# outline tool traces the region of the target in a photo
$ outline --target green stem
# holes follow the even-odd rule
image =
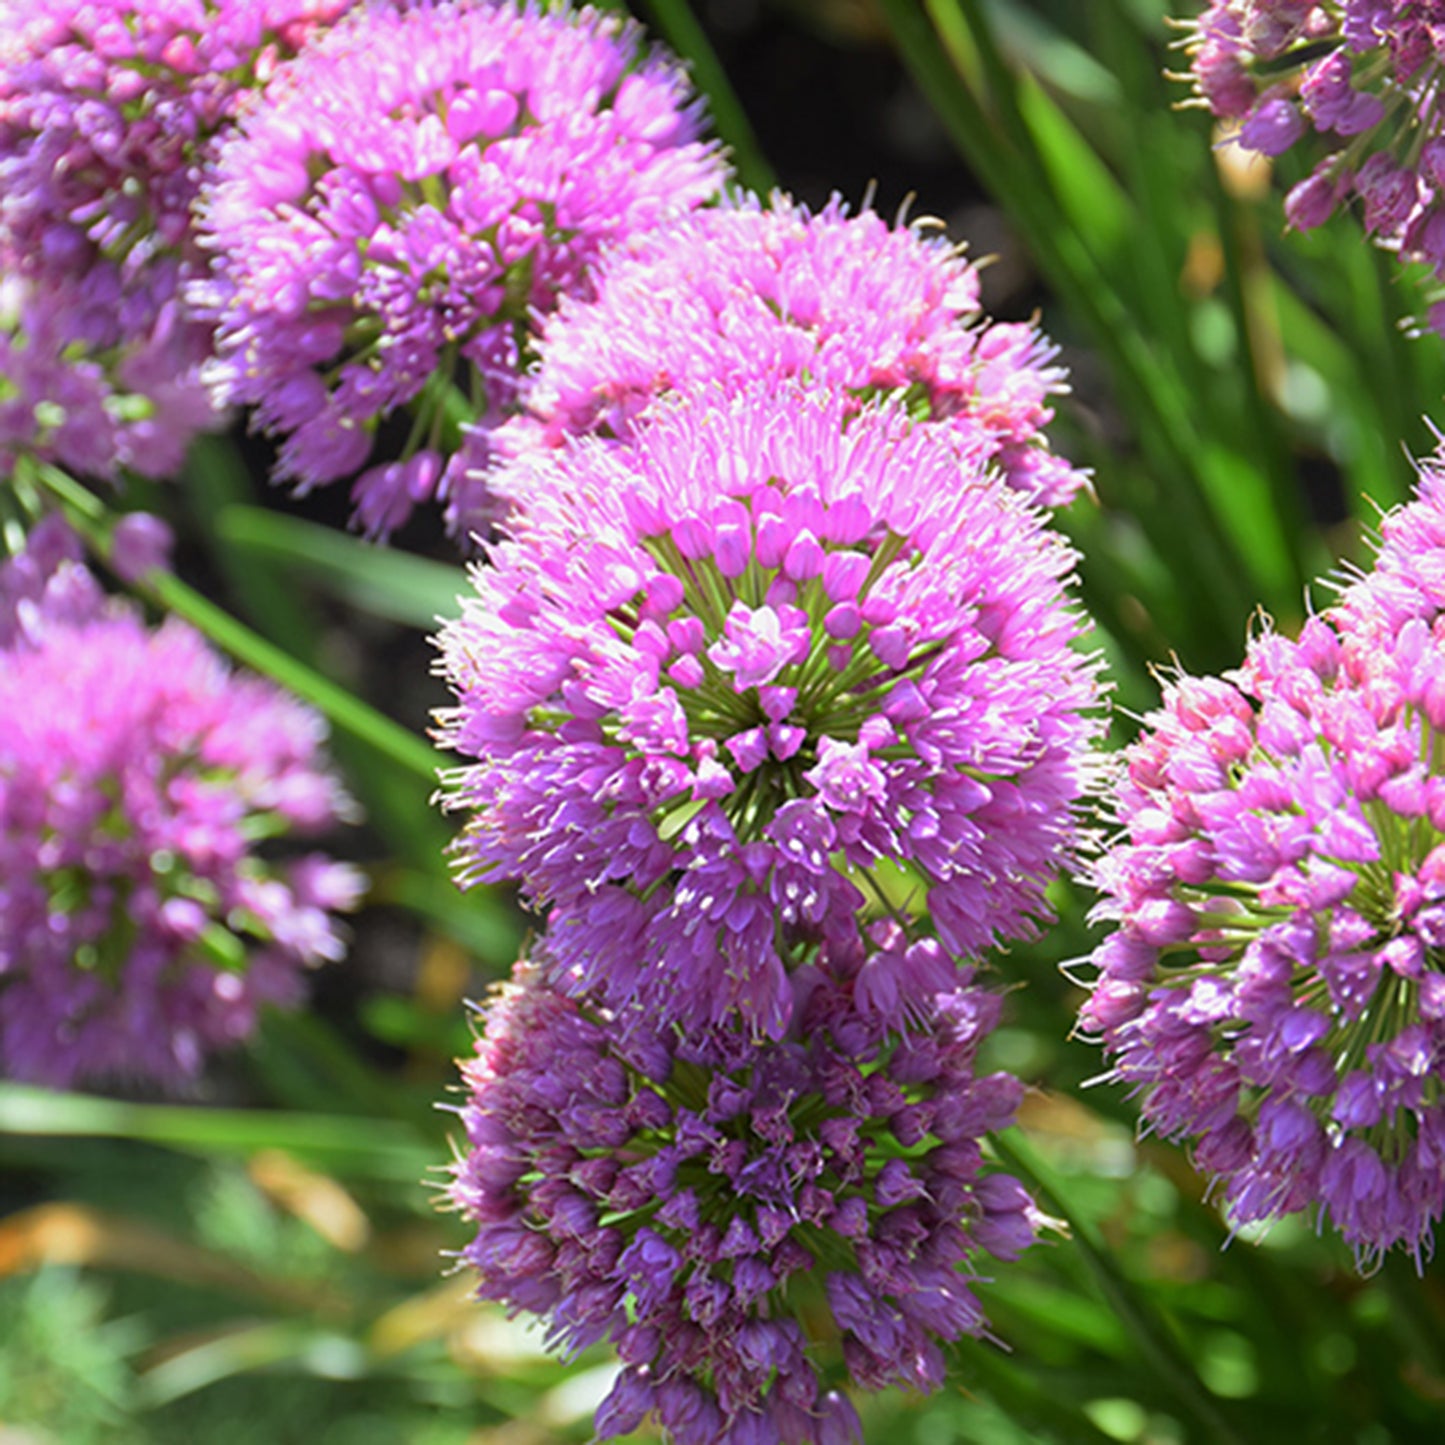
[[[1224,1418],[1185,1354],[1165,1318],[1130,1282],[1094,1230],[1067,1204],[1067,1191],[1052,1177],[1016,1128],[1005,1133],[989,1135],[996,1157],[1028,1187],[1040,1204],[1066,1223],[1083,1262],[1104,1299],[1134,1341],[1142,1357],[1154,1369],[1160,1382],[1175,1396],[1184,1420],[1196,1423],[1221,1445],[1243,1445],[1243,1439]]]
[[[243,664],[263,674],[315,706],[337,726],[390,759],[435,784],[441,760],[430,745],[278,647],[259,636],[174,575],[156,568],[131,586],[141,597],[184,619]],[[71,476],[44,463],[36,468],[37,479],[60,501],[72,526],[102,562],[109,566],[115,517],[101,500]]]
[[[1124,499],[1158,550],[1198,599],[1206,599],[1224,632],[1233,634],[1253,607],[1253,587],[1201,490],[1196,466],[1206,451],[1191,417],[1189,399],[1153,344],[1140,330],[1119,291],[1054,201],[1039,155],[1019,106],[1012,74],[992,43],[990,32],[973,0],[926,0],[926,11],[914,0],[878,0],[902,59],[981,181],[1016,217],[1051,284],[1078,307],[1099,349],[1108,360],[1130,414],[1140,420],[1140,439],[1156,475],[1178,478],[1164,496],[1135,495]]]
[[[342,1174],[412,1184],[437,1162],[437,1140],[399,1122],[343,1115],[141,1104],[80,1094],[63,1094],[27,1085],[0,1082],[0,1138],[39,1137],[107,1138],[137,1140],[200,1156],[227,1155],[245,1157],[261,1149],[284,1149]]]
[[[715,130],[731,149],[733,165],[739,180],[750,189],[764,194],[776,186],[776,177],[761,148],[747,116],[706,33],[693,14],[687,0],[646,0],[646,9],[664,38],[690,65],[699,89],[706,95]]]

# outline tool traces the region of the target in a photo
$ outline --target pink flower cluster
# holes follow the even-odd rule
[[[973,984],[973,961],[995,941],[1027,934],[1046,912],[1045,886],[1071,858],[1096,719],[1097,679],[1068,596],[1073,554],[1017,490],[980,464],[976,431],[911,418],[902,397],[879,400],[739,363],[650,400],[615,438],[587,434],[523,453],[505,479],[525,501],[475,577],[477,595],[441,636],[442,667],[458,698],[442,738],[470,761],[451,777],[451,806],[467,811],[461,878],[515,878],[547,916],[547,931],[515,991],[493,1006],[468,1077],[470,1153],[458,1164],[452,1198],[479,1229],[468,1254],[486,1296],[542,1315],[559,1346],[613,1339],[627,1367],[597,1419],[604,1436],[629,1431],[651,1412],[678,1445],[847,1445],[859,1428],[841,1386],[937,1388],[943,1344],[984,1329],[967,1262],[982,1250],[1008,1259],[1031,1240],[1036,1214],[1016,1180],[980,1174],[980,1135],[1012,1117],[1017,1082],[972,1076],[974,1049],[996,1020],[1000,1000]]]
[[[223,149],[203,201],[203,243],[214,255],[213,275],[193,296],[217,327],[216,388],[224,399],[253,405],[258,425],[282,437],[279,474],[305,488],[353,476],[357,520],[371,535],[384,536],[403,523],[416,503],[443,497],[453,528],[464,533],[481,508],[469,473],[487,459],[486,433],[515,407],[520,375],[531,357],[535,324],[566,293],[582,288],[603,243],[658,224],[714,196],[724,172],[715,148],[698,140],[700,113],[675,62],[645,50],[638,29],[596,12],[526,8],[484,0],[420,0],[369,5],[310,48],[277,79]],[[367,466],[378,426],[401,408],[412,413],[412,434],[400,458]],[[473,435],[466,445],[446,413],[455,383]]]
[[[444,670],[459,699],[443,739],[474,762],[455,775],[451,804],[471,814],[462,843],[463,877],[515,877],[548,913],[556,975],[616,1006],[643,997],[687,1027],[732,1019],[773,1038],[789,1026],[789,968],[802,946],[854,932],[859,909],[880,907],[880,870],[905,870],[903,913],[928,916],[950,954],[969,958],[999,939],[1023,936],[1046,911],[1044,888],[1075,848],[1074,807],[1094,732],[1095,666],[1076,646],[1083,624],[1066,599],[1073,553],[1016,492],[974,464],[951,430],[911,422],[899,406],[861,409],[845,390],[720,386],[666,399],[625,448],[587,438],[532,460],[526,475],[528,507],[476,578],[478,595],[440,637]]]
[[[360,884],[353,871],[315,852],[272,864],[257,851],[254,839],[321,833],[347,811],[346,799],[323,763],[321,719],[260,679],[232,674],[194,630],[174,620],[152,631],[135,612],[106,602],[64,531],[53,519],[33,532],[29,549],[0,567],[0,885],[0,1073],[58,1086],[120,1078],[181,1082],[197,1073],[207,1053],[247,1037],[263,1004],[297,1005],[306,969],[343,952],[335,912],[354,905]]]
[[[1144,1119],[1166,1136],[1190,1139],[1198,1166],[1217,1181],[1232,1219],[1242,1223],[1317,1207],[1369,1263],[1394,1246],[1424,1256],[1445,1206],[1445,615],[1445,491],[1439,462],[1425,467],[1418,499],[1386,521],[1376,568],[1345,591],[1336,609],[1306,624],[1297,642],[1268,632],[1251,641],[1243,669],[1222,679],[1179,678],[1127,756],[1117,795],[1122,834],[1098,866],[1102,916],[1118,923],[1093,956],[1100,976],[1082,1015],[1114,1060],[1114,1076],[1138,1093]]]
[[[922,227],[890,226],[872,211],[851,215],[837,198],[816,215],[781,194],[765,208],[756,197],[737,197],[657,231],[634,233],[613,249],[598,269],[595,299],[569,293],[545,326],[538,368],[526,391],[527,413],[504,429],[497,447],[514,452],[581,433],[628,438],[657,397],[721,384],[746,389],[760,379],[802,378],[856,401],[899,395],[916,419],[946,428],[974,467],[996,466],[1010,485],[1045,506],[1063,505],[1087,485],[1086,474],[1049,450],[1041,430],[1053,417],[1049,398],[1067,389],[1054,347],[1031,324],[991,322],[981,312],[977,271],[945,237],[928,235]]]
[[[1358,200],[1365,230],[1404,261],[1422,261],[1431,267],[1437,280],[1445,280],[1445,114],[1442,110],[1441,63],[1445,58],[1445,8],[1434,0],[1345,0],[1329,4],[1306,0],[1217,0],[1191,24],[1187,47],[1198,92],[1216,117],[1241,123],[1235,138],[1242,147],[1272,157],[1296,147],[1311,130],[1321,137],[1327,153],[1285,199],[1289,224],[1304,229],[1320,225],[1347,202]],[[1430,325],[1445,335],[1445,303],[1437,302],[1430,309]]]
[[[656,1016],[617,1015],[557,994],[525,964],[490,1007],[475,1056],[462,1067],[469,1097],[461,1110],[471,1148],[455,1169],[451,1198],[479,1230],[463,1256],[481,1275],[481,1295],[543,1316],[551,1342],[569,1352],[608,1339],[625,1365],[597,1416],[598,1439],[631,1432],[652,1412],[676,1445],[740,1445],[780,1441],[843,1445],[861,1438],[859,1419],[842,1383],[934,1390],[945,1381],[944,1346],[985,1328],[970,1261],[980,1256],[1011,1260],[1032,1242],[1039,1216],[1016,1180],[981,1172],[980,1134],[1009,1123],[1023,1089],[1011,1076],[975,1074],[976,1049],[997,1018],[1001,1001],[958,973],[928,1002],[915,1028],[896,1036],[866,1005],[858,977],[844,970],[807,968],[792,978],[794,1028],[760,1047],[733,1031],[680,1034]]]
[[[1032,1240],[1039,1216],[1018,1181],[983,1169],[982,1135],[1012,1119],[1019,1083],[972,1070],[1001,1002],[974,980],[979,957],[1048,918],[1047,885],[1074,860],[1100,690],[1069,595],[1074,554],[1036,508],[1068,502],[1088,480],[1043,441],[1064,376],[1036,328],[982,316],[976,271],[949,242],[834,202],[815,215],[788,198],[733,196],[651,226],[618,227],[583,285],[562,289],[534,338],[536,366],[510,394],[471,481],[510,504],[459,618],[441,632],[441,670],[457,696],[440,736],[464,761],[448,780],[448,805],[464,813],[459,878],[517,881],[547,932],[490,1009],[466,1077],[468,1150],[456,1164],[450,1197],[478,1231],[466,1253],[484,1297],[539,1315],[560,1349],[611,1340],[625,1367],[596,1420],[605,1439],[654,1417],[676,1445],[850,1445],[861,1429],[845,1387],[937,1389],[947,1344],[986,1329],[970,1280],[978,1257],[1012,1258]]]
[[[354,0],[113,0],[104,6],[75,0],[30,0],[0,9],[0,275],[24,293],[22,325],[6,329],[2,388],[13,395],[0,448],[24,448],[88,474],[111,478],[123,467],[162,477],[177,471],[191,437],[218,423],[198,370],[210,350],[209,328],[192,316],[179,293],[203,261],[195,243],[192,208],[216,142],[244,101],[313,31],[337,18]]]

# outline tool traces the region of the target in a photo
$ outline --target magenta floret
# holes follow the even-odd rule
[[[464,531],[480,503],[467,472],[487,456],[486,433],[514,404],[536,317],[554,307],[559,294],[581,287],[602,244],[658,224],[713,196],[724,174],[716,149],[697,140],[701,116],[679,65],[645,49],[637,28],[598,13],[472,0],[375,5],[350,18],[281,74],[223,151],[203,204],[205,242],[214,251],[214,279],[196,295],[218,326],[216,384],[227,399],[255,405],[260,426],[284,438],[278,471],[304,488],[354,475],[358,522],[379,536],[401,524],[417,502],[445,495],[453,528]],[[402,407],[414,411],[414,431],[402,460],[365,469],[377,424]],[[461,376],[475,434],[460,451],[444,435],[445,397]]]
[[[1010,1122],[1023,1088],[1013,1077],[975,1073],[976,1050],[998,1016],[999,999],[955,973],[907,1031],[891,1032],[855,1001],[852,973],[805,970],[795,977],[794,1029],[761,1046],[727,1031],[686,1036],[562,996],[545,984],[543,971],[525,965],[488,1008],[475,1056],[465,1063],[467,1148],[454,1168],[451,1201],[479,1230],[462,1257],[479,1275],[479,1296],[544,1317],[550,1344],[570,1353],[604,1339],[616,1345],[624,1370],[596,1416],[600,1439],[628,1432],[652,1414],[675,1445],[754,1441],[777,1445],[844,1445],[861,1440],[859,1422],[841,1387],[937,1389],[945,1377],[943,1346],[987,1327],[972,1281],[976,1258],[1013,1259],[1032,1242],[1040,1217],[1024,1189],[1009,1176],[982,1173],[981,1136]]]
[[[1048,450],[1041,431],[1053,416],[1049,399],[1067,388],[1052,345],[1032,325],[991,323],[981,314],[977,271],[946,238],[928,236],[920,226],[890,226],[870,210],[852,216],[837,198],[816,214],[778,194],[766,210],[751,196],[700,213],[669,229],[630,238],[610,253],[599,270],[596,300],[566,296],[545,329],[539,368],[527,393],[528,415],[509,425],[498,446],[513,453],[583,431],[626,438],[653,399],[670,392],[752,384],[758,379],[804,378],[863,400],[901,393],[915,416],[946,426],[975,463],[996,465],[1010,484],[1047,506],[1065,503],[1088,483],[1084,473]]]
[[[1169,687],[1144,736],[1129,749],[1117,799],[1123,832],[1098,868],[1103,915],[1119,925],[1093,955],[1100,976],[1082,1015],[1114,1060],[1114,1076],[1139,1094],[1144,1119],[1163,1134],[1191,1141],[1197,1165],[1217,1183],[1232,1221],[1244,1223],[1317,1207],[1368,1264],[1396,1245],[1421,1258],[1445,1206],[1445,740],[1445,629],[1440,608],[1441,498],[1436,475],[1419,500],[1387,521],[1378,569],[1346,591],[1338,608],[1307,623],[1297,642],[1267,632],[1251,642],[1243,669],[1222,679],[1182,678]]]
[[[786,1029],[792,994],[785,975],[796,947],[851,937],[864,904],[927,914],[951,956],[972,956],[998,939],[1024,935],[1046,911],[1044,888],[1071,855],[1088,751],[1097,729],[1095,665],[1075,648],[1083,623],[1065,602],[1074,555],[1014,490],[971,468],[946,431],[912,424],[898,408],[857,410],[848,397],[784,389],[669,399],[629,448],[585,438],[532,461],[527,486],[537,501],[474,577],[478,595],[442,634],[443,668],[460,702],[445,718],[444,742],[476,762],[454,775],[451,805],[471,813],[460,847],[463,882],[488,874],[518,879],[550,918],[549,948],[563,976],[614,1006],[638,996],[690,1026],[739,1015],[751,1029],[776,1036]]]
[[[256,839],[322,832],[345,810],[346,800],[320,757],[325,728],[319,717],[260,679],[232,674],[194,630],[174,620],[151,632],[134,613],[107,605],[53,521],[36,530],[34,548],[0,572],[0,865],[0,1073],[62,1087],[106,1078],[150,1078],[172,1085],[197,1073],[208,1051],[248,1036],[262,1004],[295,1005],[307,966],[339,957],[343,947],[333,912],[353,905],[360,883],[352,870],[315,853],[272,864],[257,851]]]

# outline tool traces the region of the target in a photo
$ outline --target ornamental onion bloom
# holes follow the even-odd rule
[[[1218,0],[1187,26],[1191,69],[1200,97],[1216,117],[1241,122],[1235,138],[1243,148],[1272,157],[1295,147],[1310,128],[1323,137],[1329,151],[1284,201],[1289,224],[1302,229],[1318,226],[1353,197],[1359,199],[1363,224],[1376,241],[1409,261],[1425,261],[1445,280],[1445,129],[1441,124],[1439,64],[1445,56],[1445,11],[1436,0],[1348,0],[1327,4],[1304,0]],[[1445,334],[1445,302],[1431,307],[1430,325]]]
[[[951,955],[973,955],[998,939],[1026,935],[1046,908],[1043,889],[1072,851],[1088,746],[1097,729],[1094,663],[1074,648],[1083,624],[1065,602],[1074,554],[1023,500],[994,476],[972,471],[946,430],[913,425],[899,407],[857,409],[850,398],[785,388],[670,398],[629,448],[586,437],[528,461],[530,507],[473,578],[478,595],[441,635],[442,667],[460,702],[444,719],[443,742],[476,762],[453,775],[450,805],[471,814],[459,846],[463,883],[488,874],[521,880],[531,901],[550,912],[549,950],[560,986],[594,989],[609,1008],[640,998],[691,1028],[737,1015],[754,1031],[780,1037],[792,1006],[786,971],[795,948],[849,936],[862,905],[929,917]]]
[[[263,841],[324,830],[345,810],[347,802],[319,756],[324,727],[316,715],[257,678],[233,675],[194,630],[174,620],[151,632],[132,611],[109,609],[48,523],[37,548],[56,568],[48,581],[23,561],[0,568],[0,718],[0,1029],[0,1073],[61,1087],[103,1078],[149,1077],[171,1085],[197,1073],[207,1051],[249,1035],[261,1004],[295,1005],[306,966],[340,957],[343,945],[332,912],[352,906],[360,885],[353,871],[315,853],[272,862],[257,847]]]
[[[544,1317],[549,1344],[570,1354],[604,1339],[614,1344],[625,1367],[596,1416],[598,1438],[628,1433],[651,1413],[675,1445],[841,1445],[862,1439],[857,1416],[840,1387],[937,1389],[944,1381],[943,1345],[986,1329],[971,1267],[979,1253],[1012,1260],[1032,1241],[1040,1215],[1014,1178],[981,1172],[980,1136],[1010,1123],[1023,1089],[1012,1076],[975,1074],[975,1050],[998,1017],[999,1000],[960,973],[927,1004],[916,1027],[893,1034],[862,1004],[849,972],[808,969],[794,976],[794,1031],[761,1046],[729,1032],[680,1033],[636,1017],[621,1018],[551,990],[542,971],[523,964],[490,1005],[474,1057],[463,1064],[467,1147],[454,1167],[449,1198],[479,1230],[461,1258],[479,1274],[479,1296]]]
[[[1139,1094],[1144,1119],[1163,1134],[1191,1140],[1197,1166],[1215,1181],[1236,1224],[1317,1207],[1368,1264],[1398,1244],[1420,1260],[1445,1205],[1445,754],[1445,631],[1440,615],[1441,497],[1437,472],[1422,499],[1387,524],[1380,570],[1351,587],[1331,615],[1309,620],[1296,642],[1267,632],[1251,641],[1243,669],[1222,679],[1182,678],[1169,686],[1143,737],[1128,750],[1117,802],[1123,833],[1097,870],[1106,899],[1099,912],[1119,925],[1094,953],[1099,979],[1081,1015],[1114,1060],[1113,1076]],[[1435,577],[1435,597],[1408,597],[1416,578]]]
[[[0,266],[29,286],[24,327],[31,353],[18,359],[7,337],[2,375],[25,408],[37,403],[65,415],[59,425],[40,417],[31,428],[42,450],[88,474],[109,475],[121,465],[158,477],[176,472],[189,434],[221,423],[199,378],[199,365],[210,353],[210,329],[182,303],[183,284],[205,264],[196,246],[192,208],[216,142],[247,98],[310,34],[349,7],[353,0],[25,0],[0,6]]]
[[[191,210],[215,136],[232,121],[243,100],[315,31],[345,11],[354,0],[105,0],[25,0],[0,8],[0,234],[9,263],[50,284],[73,283],[95,268],[113,268],[130,287],[173,276],[178,260],[195,258]]]
[[[214,280],[195,295],[218,324],[217,390],[227,399],[256,405],[259,425],[283,437],[278,473],[306,488],[356,474],[356,519],[372,535],[385,535],[434,494],[449,498],[452,528],[463,529],[477,502],[465,474],[487,457],[486,432],[513,406],[537,316],[553,307],[559,294],[582,287],[601,244],[660,223],[714,195],[724,170],[714,147],[698,142],[700,111],[676,62],[645,50],[638,28],[601,14],[477,0],[420,0],[407,6],[378,3],[357,12],[281,74],[223,150],[204,202],[204,239],[214,253]],[[413,411],[411,434],[400,460],[366,467],[378,425],[402,407]],[[479,431],[460,452],[447,409],[454,396]]]
[[[82,300],[78,288],[29,282],[13,275],[0,280],[0,469],[11,474],[22,456],[46,460],[81,475],[113,480],[124,470],[159,479],[177,474],[193,437],[216,426],[218,419],[199,374],[208,349],[203,330],[184,322],[169,308],[146,329],[128,332],[116,324],[115,315]]]
[[[628,238],[599,267],[596,300],[568,295],[545,327],[540,364],[527,393],[529,416],[509,425],[504,444],[514,452],[529,444],[556,445],[566,434],[587,431],[625,438],[653,398],[671,391],[800,376],[864,399],[898,393],[915,416],[947,426],[976,464],[995,464],[1009,483],[1046,506],[1065,503],[1087,484],[1086,474],[1049,452],[1040,430],[1053,418],[1048,398],[1066,389],[1063,369],[1052,364],[1057,351],[1032,325],[991,323],[981,316],[977,271],[945,237],[928,237],[918,225],[892,228],[870,210],[852,217],[837,197],[817,215],[777,194],[768,210],[751,197],[691,216],[674,227]]]

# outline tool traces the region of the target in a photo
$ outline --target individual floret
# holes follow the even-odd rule
[[[582,286],[602,244],[660,223],[713,196],[724,170],[715,149],[696,140],[701,115],[677,63],[646,51],[637,28],[601,14],[479,0],[422,0],[408,5],[377,3],[351,17],[280,75],[223,151],[204,203],[205,242],[214,252],[214,279],[195,294],[219,327],[215,383],[225,399],[256,405],[259,425],[283,438],[278,473],[305,488],[355,475],[356,519],[373,536],[400,526],[416,503],[443,494],[454,530],[465,530],[480,502],[466,475],[487,459],[486,433],[513,407],[537,319],[565,292]],[[399,459],[367,467],[377,427],[399,409],[410,409],[412,427]],[[474,434],[462,449],[454,410],[459,404]]]
[[[332,912],[352,906],[360,884],[353,871],[315,853],[269,862],[265,842],[325,830],[347,807],[320,754],[324,726],[316,715],[257,678],[232,674],[194,630],[174,620],[152,631],[132,612],[107,605],[49,522],[31,555],[0,569],[0,766],[0,1073],[62,1087],[93,1080],[146,1077],[171,1085],[196,1074],[209,1050],[247,1037],[263,1004],[295,1005],[307,966],[339,957],[343,946]]]
[[[1012,1260],[1032,1241],[1040,1215],[1014,1178],[982,1172],[981,1137],[1010,1122],[1022,1090],[1016,1078],[974,1073],[975,1051],[997,1018],[999,1000],[960,975],[928,1003],[914,1028],[892,1034],[857,1000],[852,976],[809,969],[795,977],[794,1030],[761,1046],[732,1033],[681,1034],[635,1018],[619,1018],[551,990],[540,972],[524,965],[489,1007],[475,1056],[464,1064],[466,1148],[454,1168],[449,1197],[478,1232],[461,1257],[479,1275],[479,1296],[543,1317],[550,1344],[570,1354],[604,1339],[614,1344],[625,1367],[596,1416],[600,1439],[629,1432],[652,1414],[675,1445],[845,1445],[862,1437],[844,1387],[938,1389],[945,1377],[944,1345],[986,1330],[972,1272],[979,1255]]]
[[[852,935],[860,907],[928,917],[951,955],[972,956],[998,939],[1025,935],[1046,909],[1043,890],[1072,852],[1089,745],[1097,730],[1095,665],[1075,647],[1083,627],[1065,600],[1074,554],[1014,490],[972,469],[945,429],[914,425],[898,407],[858,410],[850,398],[786,387],[669,398],[628,448],[585,437],[529,463],[531,506],[474,579],[478,594],[442,635],[443,668],[460,704],[444,717],[444,743],[477,762],[454,775],[450,804],[471,814],[459,849],[464,883],[486,874],[520,879],[533,902],[548,909],[557,976],[616,1005],[636,996],[691,1026],[735,1016],[775,1037],[786,1028],[792,994],[785,975],[798,947]]]
[[[816,215],[779,194],[767,210],[749,196],[663,230],[630,238],[611,252],[599,269],[596,300],[567,296],[545,328],[540,364],[527,393],[528,415],[509,425],[497,445],[513,453],[583,431],[626,438],[654,398],[669,392],[799,377],[846,392],[861,405],[870,398],[901,394],[916,417],[947,426],[974,463],[996,465],[1010,484],[1044,505],[1064,504],[1088,483],[1084,473],[1048,450],[1041,431],[1052,417],[1050,398],[1066,389],[1064,371],[1052,363],[1057,351],[1031,324],[996,324],[981,316],[977,271],[944,236],[929,237],[920,225],[891,227],[870,210],[851,217],[837,198]]]

